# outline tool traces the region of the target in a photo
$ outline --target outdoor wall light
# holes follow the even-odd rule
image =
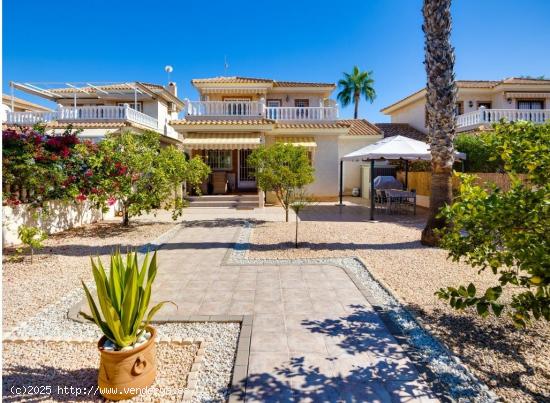
[[[468,103],[468,105],[471,109],[473,106],[473,101],[470,100]]]
[[[511,104],[512,103],[512,99],[511,98],[507,98],[508,103]]]

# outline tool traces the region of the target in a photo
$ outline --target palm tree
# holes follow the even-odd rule
[[[427,74],[427,87],[426,102],[428,135],[431,149],[431,163],[432,173],[429,217],[426,226],[422,232],[421,241],[424,245],[436,246],[438,242],[438,237],[434,230],[444,228],[447,224],[444,219],[437,216],[441,207],[452,202],[452,169],[454,161],[454,153],[453,142],[456,126],[455,122],[456,116],[455,104],[456,100],[456,87],[454,79],[454,49],[450,43],[451,23],[451,17],[450,10],[451,0],[424,0],[423,11],[424,20],[423,29],[425,36],[425,66]]]
[[[355,65],[351,74],[343,72],[344,78],[338,81],[338,86],[340,90],[337,96],[338,99],[344,107],[350,104],[353,99],[354,105],[354,119],[358,119],[358,107],[361,94],[364,95],[365,100],[369,101],[372,103],[376,96],[375,91],[373,87],[374,81],[372,77],[372,71],[360,71],[358,67]]]

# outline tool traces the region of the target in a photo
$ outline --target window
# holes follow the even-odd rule
[[[232,169],[232,150],[202,150],[200,155],[202,156],[203,160],[211,169],[216,170],[228,170]]]
[[[464,102],[460,101],[461,102],[456,102],[455,106],[455,110],[457,115],[461,115],[464,114]]]
[[[281,107],[281,103],[282,103],[280,99],[268,99],[267,102],[267,107]]]
[[[309,99],[295,99],[294,103],[295,105],[295,107],[309,107]]]
[[[544,101],[540,100],[518,100],[517,103],[517,108],[520,109],[544,109]]]
[[[140,112],[143,112],[143,103],[140,101],[136,103],[132,102],[121,102],[117,103],[117,106],[123,106],[126,104],[128,104],[131,109],[134,109]],[[137,105],[137,109],[136,107]]]
[[[493,104],[489,101],[478,101],[477,104],[477,109],[483,107],[487,109],[491,109],[492,105]]]

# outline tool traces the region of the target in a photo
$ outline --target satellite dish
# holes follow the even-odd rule
[[[170,65],[166,65],[164,69],[165,71],[165,72],[169,73],[173,72],[173,67]]]

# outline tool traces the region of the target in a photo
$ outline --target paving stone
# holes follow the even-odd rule
[[[252,333],[251,344],[251,352],[272,352],[287,353],[288,351],[287,336],[278,332],[260,331],[256,331]]]

